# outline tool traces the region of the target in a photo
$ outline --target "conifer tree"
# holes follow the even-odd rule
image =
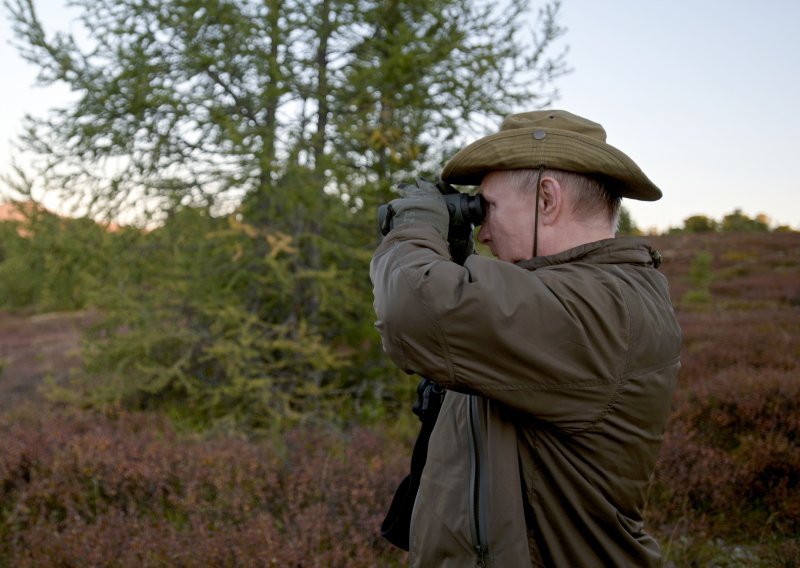
[[[81,24],[74,33],[46,34],[36,11],[35,0],[6,0],[21,55],[39,68],[41,84],[65,83],[78,95],[75,102],[44,117],[31,118],[21,146],[42,156],[50,184],[69,197],[81,196],[97,206],[139,205],[162,212],[179,203],[209,204],[225,210],[246,196],[254,209],[270,216],[282,213],[290,197],[280,183],[305,168],[317,176],[314,199],[320,200],[324,189],[352,198],[420,168],[434,171],[447,148],[467,126],[489,121],[519,106],[544,105],[552,99],[552,80],[565,72],[564,52],[553,53],[554,43],[564,30],[557,25],[558,1],[543,5],[533,30],[526,0],[511,0],[501,12],[493,3],[459,0],[74,0]]]
[[[566,71],[564,51],[557,51],[559,1],[548,0],[533,19],[526,0],[510,0],[503,9],[475,0],[72,0],[80,22],[67,32],[46,33],[33,0],[5,0],[21,55],[38,67],[41,84],[65,84],[75,93],[75,101],[42,117],[30,117],[20,146],[38,157],[37,183],[93,213],[132,212],[161,226],[131,248],[138,274],[136,282],[118,283],[106,297],[108,349],[95,350],[100,365],[125,375],[125,396],[144,405],[187,397],[204,403],[209,418],[235,406],[237,414],[293,414],[301,403],[334,391],[355,400],[385,397],[379,340],[374,332],[367,264],[376,240],[373,205],[390,198],[393,184],[418,173],[434,175],[453,147],[512,110],[546,105],[555,94],[552,81]],[[113,335],[120,328],[128,330],[125,339]]]

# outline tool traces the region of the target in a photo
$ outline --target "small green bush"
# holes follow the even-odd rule
[[[0,223],[0,308],[10,309],[27,308],[42,312],[51,311],[76,310],[94,306],[94,296],[113,281],[116,262],[124,245],[124,235],[111,233],[90,219],[78,219],[64,218],[34,207],[27,207],[25,221]]]
[[[367,275],[368,254],[360,254],[362,273],[340,269],[341,248],[321,246],[320,269],[305,267],[298,240],[278,230],[246,224],[236,216],[214,217],[202,209],[186,208],[175,212],[162,227],[132,239],[115,264],[119,268],[112,285],[101,288],[94,298],[105,318],[90,335],[85,356],[88,374],[51,393],[53,397],[99,408],[119,405],[130,410],[160,409],[193,428],[241,429],[246,431],[280,429],[305,421],[340,422],[381,417],[394,400],[395,409],[410,402],[414,386],[409,379],[392,380],[400,374],[381,353],[379,338],[373,327],[374,315]]]
[[[713,277],[712,267],[713,255],[707,251],[701,251],[696,253],[691,263],[689,274],[690,289],[682,295],[682,304],[693,307],[701,307],[706,306],[710,303],[711,299],[710,287]]]

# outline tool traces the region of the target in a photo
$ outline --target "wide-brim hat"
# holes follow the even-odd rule
[[[662,191],[652,183],[631,158],[606,142],[606,132],[600,124],[561,110],[529,112],[511,115],[504,120],[499,132],[477,140],[461,150],[446,163],[441,175],[443,181],[457,185],[479,185],[485,175],[492,171],[542,168],[562,170],[598,177],[605,183],[607,188],[631,199],[654,201],[662,197]]]

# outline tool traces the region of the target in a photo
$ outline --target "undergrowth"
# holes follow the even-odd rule
[[[58,413],[0,418],[0,548],[0,566],[350,566],[403,565],[405,558],[377,535],[384,505],[406,465],[405,451],[378,433],[356,428],[348,433],[307,429],[288,431],[280,437],[252,440],[231,436],[198,437],[176,434],[164,419],[146,414],[105,417],[99,415]]]
[[[378,527],[396,485],[407,469],[415,422],[393,417],[388,427],[339,429],[304,426],[263,435],[180,431],[161,413],[38,410],[0,417],[0,566],[401,566],[407,557],[379,538]],[[800,234],[673,236],[652,239],[665,258],[662,270],[667,274],[684,336],[682,367],[663,446],[645,512],[647,527],[661,542],[668,566],[721,566],[800,567],[800,257]],[[692,288],[705,290],[702,305],[680,301]],[[696,250],[709,251],[698,262]]]

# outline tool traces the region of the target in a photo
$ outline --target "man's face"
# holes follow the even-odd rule
[[[487,203],[487,212],[478,234],[478,240],[489,247],[492,253],[501,260],[512,262],[528,259],[532,257],[535,191],[519,191],[511,184],[504,172],[491,172],[484,177],[480,190]]]

